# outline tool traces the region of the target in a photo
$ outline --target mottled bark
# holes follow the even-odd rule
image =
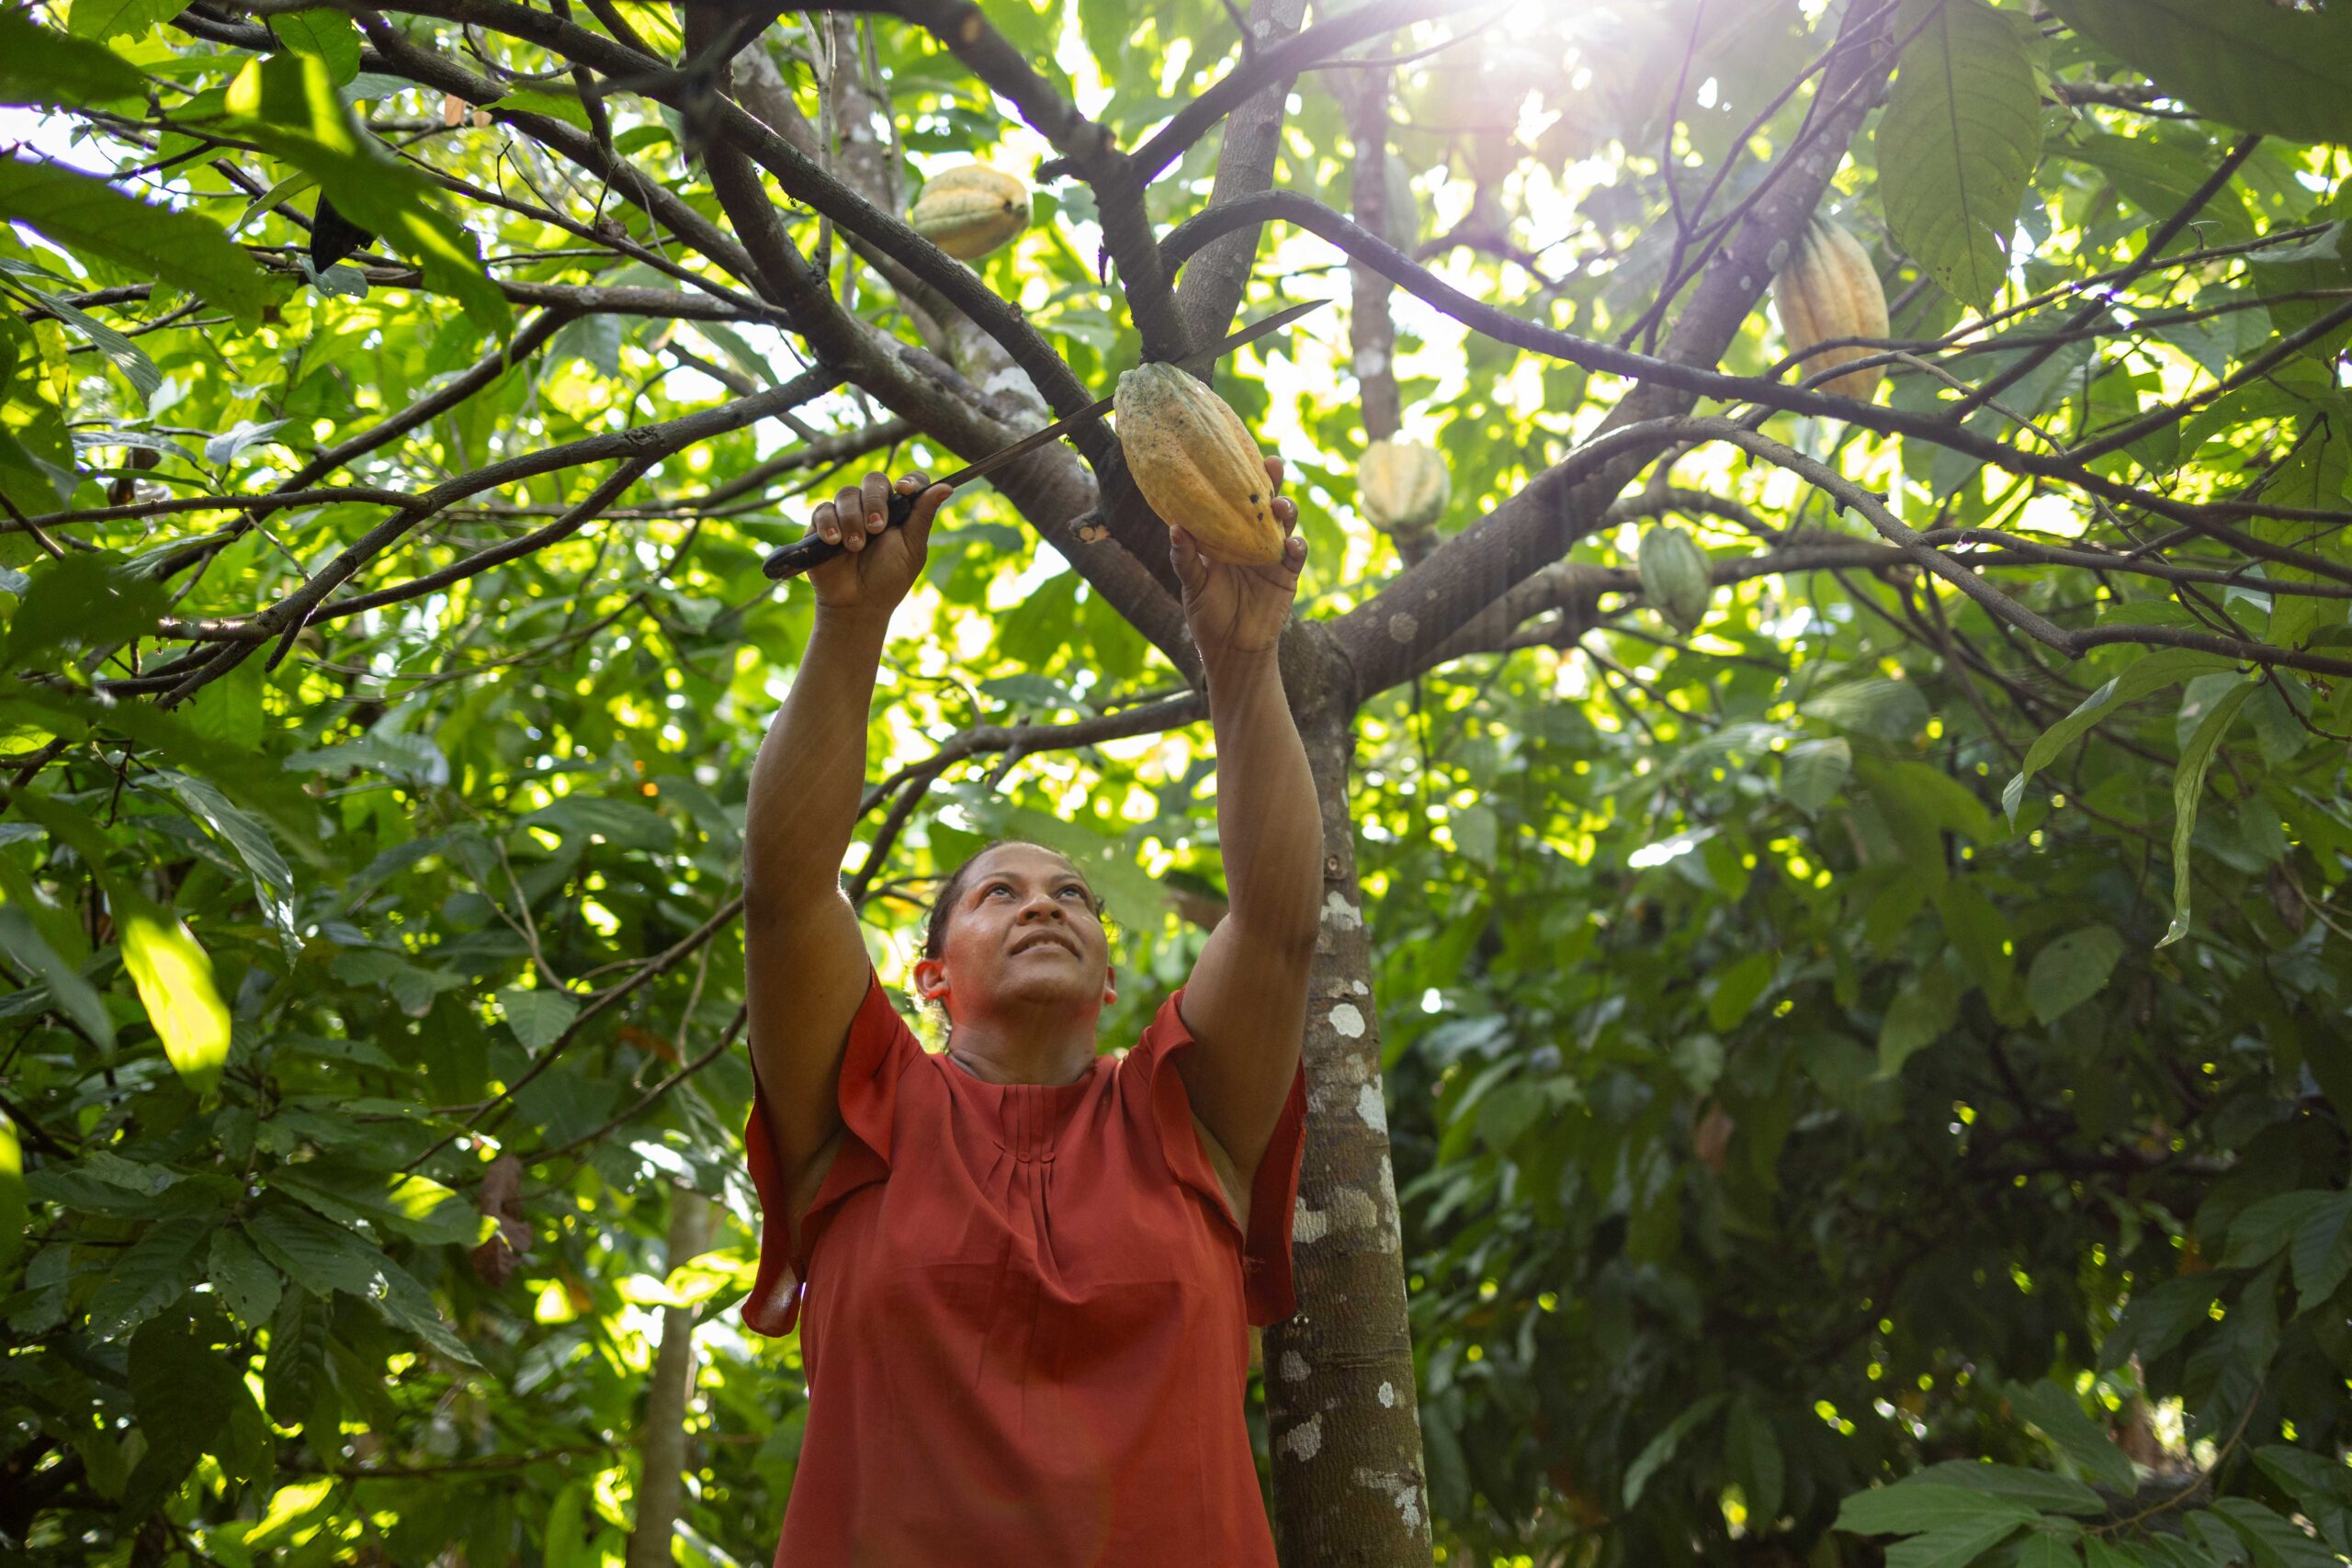
[[[1389,305],[1395,287],[1374,269],[1351,262],[1351,343],[1353,371],[1358,380],[1367,438],[1374,441],[1394,438],[1401,425],[1401,397],[1393,364],[1395,333]],[[1350,202],[1356,223],[1376,233],[1392,233],[1387,186],[1389,107],[1393,72],[1366,68],[1340,73],[1337,87],[1346,113],[1353,146]],[[1386,39],[1374,47],[1383,55],[1391,51]]]
[[[1415,1371],[1407,1318],[1399,1216],[1390,1160],[1368,940],[1357,873],[1347,785],[1353,740],[1352,684],[1326,634],[1302,625],[1284,643],[1284,677],[1316,783],[1324,836],[1324,899],[1304,1047],[1308,1089],[1308,1128],[1294,1225],[1293,1252],[1299,1311],[1264,1334],[1264,1362],[1279,1556],[1291,1568],[1428,1565],[1432,1549],[1422,1467]]]
[[[652,1376],[640,1452],[642,1464],[636,1502],[636,1519],[628,1543],[627,1568],[666,1568],[673,1562],[672,1540],[682,1500],[687,1446],[684,1424],[694,1385],[693,1348],[694,1312],[689,1308],[671,1306],[662,1308],[661,1337]],[[707,1198],[678,1187],[673,1192],[666,1251],[666,1267],[673,1270],[707,1250],[711,1235],[713,1209]]]

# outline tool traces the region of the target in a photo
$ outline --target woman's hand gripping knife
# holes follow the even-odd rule
[[[777,1163],[791,1188],[790,1221],[795,1226],[842,1125],[835,1089],[849,1028],[865,994],[870,964],[854,912],[841,889],[840,871],[856,820],[866,769],[866,721],[891,615],[924,567],[931,523],[950,490],[912,473],[897,481],[898,492],[918,496],[905,525],[884,528],[892,485],[875,471],[816,508],[810,530],[846,550],[809,571],[817,604],[814,626],[784,708],[769,728],[752,772],[746,812],[744,881],[749,1043]]]
[[[1218,837],[1229,897],[1229,914],[1213,932],[1184,988],[1179,1010],[1197,1046],[1177,1060],[1194,1114],[1221,1146],[1245,1192],[1251,1190],[1297,1072],[1323,895],[1323,830],[1314,780],[1282,680],[1277,656],[1307,552],[1293,502],[1277,495],[1272,511],[1287,536],[1280,562],[1239,567],[1205,557],[1179,520],[1170,520],[1170,558],[1183,589],[1183,608],[1205,671],[1216,755]],[[1275,457],[1266,462],[1269,478],[1279,490],[1283,465]]]

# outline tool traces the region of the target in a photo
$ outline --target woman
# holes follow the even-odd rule
[[[1246,1568],[1275,1562],[1244,1423],[1248,1330],[1292,1313],[1289,1243],[1306,1109],[1299,1048],[1321,894],[1319,812],[1274,658],[1306,549],[1294,533],[1279,565],[1240,569],[1208,560],[1179,526],[1170,551],[1204,669],[1220,769],[1217,822],[1231,904],[1190,976],[1122,1059],[1098,1055],[1098,1017],[1116,995],[1099,902],[1074,865],[1033,843],[996,843],[957,869],[939,892],[913,984],[948,1020],[947,1050],[926,1055],[887,1000],[838,878],[864,785],[868,705],[891,614],[919,573],[944,488],[903,477],[899,490],[923,492],[902,529],[882,528],[889,486],[878,472],[816,510],[813,529],[847,550],[812,573],[819,608],[798,675],[752,771],[745,839],[750,1043],[759,1094],[745,1137],[764,1213],[759,1279],[743,1314],[763,1334],[799,1329],[811,1403],[776,1562],[786,1568],[917,1564]],[[1275,514],[1290,533],[1296,509],[1283,499]]]

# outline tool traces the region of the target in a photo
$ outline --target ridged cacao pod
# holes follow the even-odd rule
[[[1866,251],[1851,234],[1832,221],[1815,217],[1798,239],[1789,263],[1773,279],[1772,297],[1790,351],[1798,355],[1823,342],[1849,337],[1885,338],[1889,332],[1889,316],[1882,285]],[[1849,373],[1824,383],[1822,389],[1869,401],[1884,374],[1883,365]],[[1877,351],[1849,345],[1806,357],[1798,367],[1802,376],[1871,355]]]
[[[1668,623],[1686,635],[1698,628],[1710,605],[1713,590],[1707,558],[1686,532],[1670,525],[1657,525],[1641,539],[1636,563],[1645,596]]]
[[[978,163],[954,167],[929,180],[909,215],[910,226],[950,255],[967,261],[978,258],[1017,238],[1029,225],[1031,211],[1029,190],[1019,178]]]
[[[1164,521],[1190,531],[1204,554],[1229,565],[1262,565],[1282,560],[1286,535],[1272,514],[1273,488],[1258,446],[1237,413],[1195,377],[1165,364],[1152,363],[1121,375],[1114,395],[1115,427],[1128,467],[1138,490]]]
[[[1442,515],[1450,498],[1450,476],[1442,456],[1425,445],[1383,440],[1370,444],[1359,469],[1359,502],[1365,520],[1383,532],[1410,531],[1430,526]]]

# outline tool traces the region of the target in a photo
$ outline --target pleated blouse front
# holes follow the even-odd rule
[[[1245,1235],[1203,1150],[1175,1059],[1194,1044],[1172,995],[1124,1058],[1099,1057],[1076,1083],[994,1085],[922,1048],[874,976],[852,1027],[837,1090],[846,1133],[793,1244],[786,1219],[786,1186],[756,1104],[745,1137],[764,1213],[759,1275],[743,1316],[760,1333],[799,1332],[809,1389],[808,1422],[776,1559],[778,1568],[925,1563],[1272,1568],[1274,1558],[1244,1419],[1248,1325],[1277,1322],[1294,1310],[1289,1237],[1303,1148],[1305,1079],[1299,1072],[1254,1181]]]

